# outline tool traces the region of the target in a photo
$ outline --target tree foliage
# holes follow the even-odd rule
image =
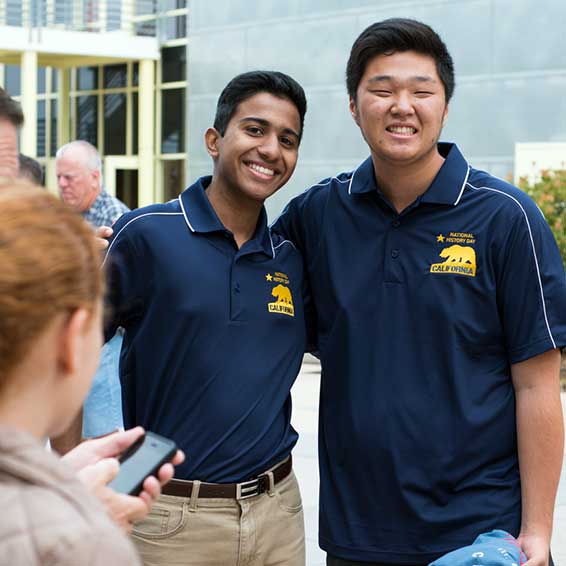
[[[566,169],[560,170],[546,170],[542,171],[540,177],[535,182],[531,182],[526,178],[521,178],[518,185],[524,191],[533,198],[543,213],[556,239],[563,261],[566,266]]]

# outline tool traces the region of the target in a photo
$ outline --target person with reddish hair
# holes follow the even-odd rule
[[[13,181],[0,184],[0,358],[0,506],[11,518],[0,522],[0,563],[5,564],[72,564],[95,565],[110,564],[131,565],[139,563],[135,550],[122,530],[131,531],[133,522],[143,518],[160,492],[160,484],[155,477],[146,478],[139,498],[113,492],[106,484],[116,476],[119,466],[115,458],[144,433],[141,427],[84,443],[72,451],[63,459],[45,449],[44,439],[64,431],[79,410],[97,367],[101,344],[104,283],[100,263],[100,252],[91,228],[69,207],[47,192],[28,184]],[[163,483],[173,476],[173,467],[168,463],[157,473]],[[176,454],[174,463],[182,462],[183,454]]]

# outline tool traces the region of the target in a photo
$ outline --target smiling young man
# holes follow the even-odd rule
[[[469,166],[455,144],[438,143],[454,87],[453,62],[443,42],[431,28],[414,20],[392,19],[370,25],[354,43],[346,69],[351,114],[368,145],[371,156],[354,171],[326,179],[292,201],[274,228],[291,239],[304,254],[315,308],[322,370],[319,437],[320,473],[320,545],[328,554],[328,565],[424,566],[446,552],[471,544],[480,533],[502,528],[518,538],[532,566],[547,566],[554,502],[562,460],[563,436],[559,386],[560,347],[566,345],[566,288],[562,263],[554,238],[536,205],[517,188]]]
[[[134,538],[145,564],[225,565],[232,564],[303,566],[305,559],[303,516],[299,489],[291,467],[291,451],[298,437],[290,423],[291,409],[290,389],[299,370],[306,341],[303,298],[303,263],[300,255],[290,241],[270,235],[263,202],[287,182],[295,168],[307,104],[303,90],[292,78],[278,72],[251,72],[235,77],[220,94],[214,126],[205,132],[205,144],[214,164],[213,175],[200,178],[172,202],[139,209],[118,219],[108,251],[112,321],[108,329],[110,336],[118,324],[126,329],[120,367],[125,425],[139,424],[175,440],[188,456],[148,518],[135,527]]]

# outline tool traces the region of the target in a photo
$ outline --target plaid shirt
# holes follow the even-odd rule
[[[106,226],[110,226],[124,213],[129,211],[128,207],[118,199],[110,195],[103,189],[98,196],[91,207],[86,211],[82,213],[83,218],[94,227]]]

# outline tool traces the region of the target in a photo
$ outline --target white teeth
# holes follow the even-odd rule
[[[406,126],[403,127],[399,126],[393,126],[388,128],[387,128],[390,132],[395,133],[407,135],[413,134],[416,132],[415,128]]]
[[[266,175],[273,176],[275,173],[275,171],[271,169],[266,168],[254,163],[250,163],[248,166],[252,169],[258,172]]]

